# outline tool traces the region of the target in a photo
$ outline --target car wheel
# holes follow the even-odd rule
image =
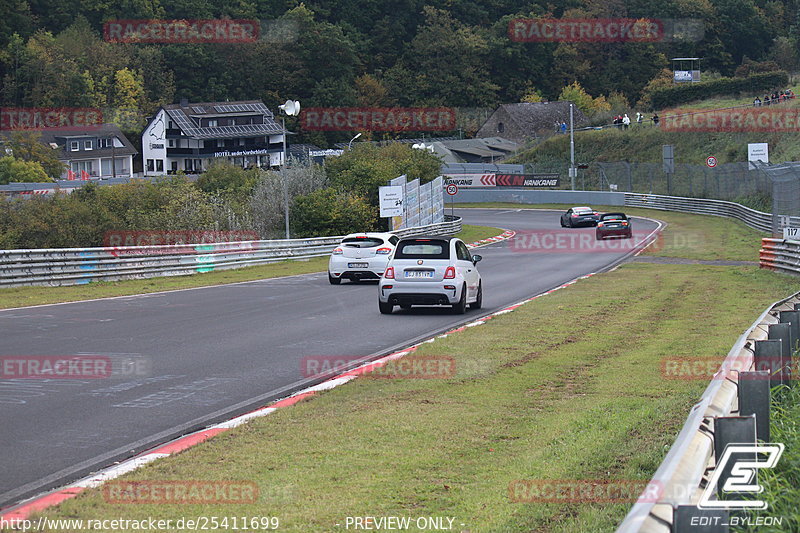
[[[563,229],[565,226],[564,219],[562,218],[560,218],[560,225]]]
[[[458,303],[452,305],[453,312],[457,314],[465,314],[467,307],[467,289],[465,285],[462,289],[462,295]]]
[[[567,227],[572,228],[574,228],[574,226],[573,222],[571,218],[567,218],[568,222]]]
[[[393,310],[393,304],[386,302],[386,303],[379,301],[379,309],[381,314],[391,314]]]
[[[341,282],[341,278],[337,278],[332,276],[329,272],[328,275],[329,283],[333,285],[339,285]]]
[[[476,310],[481,308],[482,306],[482,282],[479,286],[477,298],[475,302],[470,304],[470,308]]]
[[[626,233],[626,238],[629,239],[633,238],[632,237],[632,233],[628,233],[627,235]]]

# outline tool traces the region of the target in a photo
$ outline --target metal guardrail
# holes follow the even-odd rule
[[[762,246],[759,252],[761,267],[796,275],[800,274],[800,241],[768,238],[762,238]]]
[[[653,476],[650,486],[658,488],[658,498],[652,497],[653,491],[647,492],[635,503],[618,529],[617,533],[679,533],[674,527],[674,509],[680,505],[696,505],[714,469],[715,429],[715,417],[726,417],[739,412],[739,372],[753,369],[755,344],[769,337],[769,325],[777,324],[779,311],[793,311],[795,303],[800,303],[800,292],[774,304],[762,313],[759,317],[738,339],[696,405],[692,409],[683,427],[667,455]]]
[[[625,206],[646,208],[734,218],[741,221],[752,228],[769,233],[773,232],[773,214],[755,210],[734,202],[720,200],[630,193],[625,193]],[[789,225],[800,224],[800,217],[785,217],[785,223]]]
[[[1,250],[0,255],[0,287],[33,286],[61,286],[103,281],[184,275],[258,265],[289,259],[306,259],[328,255],[344,236],[321,237],[323,238],[244,241],[221,243],[85,248]],[[395,231],[399,237],[418,235],[451,235],[461,231],[462,218],[445,215],[445,222]]]

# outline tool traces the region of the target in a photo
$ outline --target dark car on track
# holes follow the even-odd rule
[[[585,207],[574,207],[569,209],[566,213],[562,214],[560,219],[561,227],[569,227],[571,228],[583,226],[595,226],[599,218],[599,214],[591,208],[583,206]]]
[[[596,228],[596,240],[602,240],[608,237],[613,237],[632,238],[632,225],[631,220],[623,213],[617,212],[615,213],[605,213],[601,215]]]

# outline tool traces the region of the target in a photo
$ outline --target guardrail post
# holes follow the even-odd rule
[[[714,510],[700,509],[696,506],[690,505],[681,505],[673,509],[673,523],[671,529],[671,533],[729,533],[729,511],[725,510]]]
[[[753,372],[740,372],[738,381],[739,391],[738,396],[739,400],[739,415],[744,416],[755,416],[756,424],[756,438],[764,442],[770,442],[770,377],[768,371],[755,371]]]
[[[726,447],[730,444],[756,444],[756,418],[752,416],[720,417],[714,417],[714,451],[715,461],[718,463]],[[722,498],[725,495],[721,489],[723,487],[730,476],[730,472],[734,465],[729,463],[725,465],[718,480],[716,489],[718,498]],[[753,460],[755,459],[754,454],[750,454]]]
[[[759,340],[755,342],[754,357],[754,366],[756,371],[768,371],[770,376],[770,387],[776,386],[781,384],[783,370],[781,365],[782,361],[782,342],[779,340]]]
[[[787,323],[791,324],[791,336],[790,353],[792,353],[798,349],[798,340],[800,340],[800,311],[796,310],[792,311],[779,311],[779,323]]]
[[[783,385],[789,385],[788,380],[788,371],[791,367],[792,349],[793,340],[792,338],[791,325],[787,323],[769,324],[768,331],[768,340],[781,340],[781,351],[779,369],[779,383]]]

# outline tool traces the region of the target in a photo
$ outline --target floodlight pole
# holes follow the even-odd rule
[[[288,191],[287,176],[285,171],[287,167],[287,151],[286,136],[285,119],[282,115],[283,143],[283,159],[281,169],[284,198],[285,224],[285,238],[290,240],[289,219],[289,210]]]
[[[569,107],[570,115],[570,168],[569,173],[571,180],[571,189],[575,191],[576,183],[576,174],[574,148],[574,136],[573,113],[573,105],[571,102]]]

